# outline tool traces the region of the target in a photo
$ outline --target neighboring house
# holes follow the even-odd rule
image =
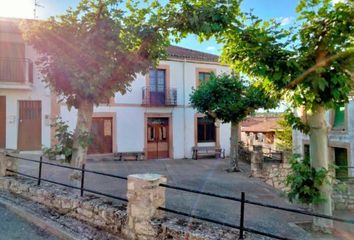
[[[334,109],[327,112],[327,120],[329,124],[329,136],[330,158],[331,162],[339,166],[343,166],[354,167],[354,159],[353,161],[354,153],[354,97],[353,99],[354,93],[352,93],[351,98],[348,104],[343,107],[338,107]],[[294,152],[300,154],[304,156],[309,156],[310,147],[309,144],[309,137],[305,135],[298,131],[294,130],[293,133],[293,140]],[[336,170],[336,177],[354,177],[354,168],[340,168]],[[301,114],[299,111],[299,117]]]
[[[94,144],[89,148],[89,153],[136,152],[144,152],[147,159],[164,158],[192,158],[192,146],[214,146],[226,149],[226,155],[229,151],[230,124],[220,124],[205,118],[203,114],[198,114],[191,106],[189,100],[192,89],[198,87],[201,81],[207,81],[211,72],[218,74],[230,72],[229,68],[218,63],[218,56],[173,46],[168,49],[168,60],[162,61],[155,69],[151,69],[146,76],[140,75],[132,82],[131,89],[126,95],[117,94],[108,103],[95,107],[92,130],[95,134]],[[69,111],[64,104],[60,109],[60,114],[64,120],[69,121],[71,127],[75,127],[76,117],[76,110]]]
[[[0,148],[4,148],[19,149],[24,151],[31,150],[39,150],[44,146],[49,146],[51,131],[50,127],[51,107],[51,96],[50,92],[41,81],[42,80],[37,68],[33,65],[37,56],[33,48],[25,44],[17,26],[18,20],[4,18],[0,18]]]
[[[251,147],[254,145],[261,145],[266,148],[275,149],[275,130],[280,128],[278,123],[279,117],[249,117],[241,122],[241,140],[245,145],[247,147]]]
[[[174,46],[168,48],[168,59],[161,62],[155,69],[151,69],[146,76],[140,75],[132,82],[130,90],[126,95],[117,94],[105,103],[94,108],[92,131],[94,137],[93,143],[89,148],[89,154],[108,154],[118,152],[144,152],[147,159],[158,158],[189,158],[193,155],[191,150],[193,146],[214,146],[224,148],[229,154],[230,125],[212,121],[197,113],[190,105],[189,98],[193,88],[197,88],[201,81],[207,81],[212,71],[216,74],[230,73],[229,67],[219,64],[219,56]],[[24,44],[16,24],[17,20],[0,18],[0,134],[0,148],[4,147],[22,150],[40,150],[42,146],[49,146],[53,137],[53,131],[50,127],[50,120],[58,115],[68,122],[71,129],[75,126],[77,115],[75,108],[69,111],[65,104],[58,104],[54,95],[45,87],[34,63],[37,56],[35,52],[31,47]]]

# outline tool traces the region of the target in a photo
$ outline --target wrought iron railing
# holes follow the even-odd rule
[[[166,88],[162,89],[147,87],[143,87],[142,92],[142,104],[146,106],[176,106],[177,104],[177,89],[173,88]]]
[[[21,84],[29,84],[33,83],[33,63],[30,59],[22,58],[1,58],[0,56],[0,83]]]

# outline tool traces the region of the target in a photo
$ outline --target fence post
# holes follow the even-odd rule
[[[84,185],[85,169],[85,164],[82,164],[81,175],[81,183],[80,192],[80,196],[83,197],[84,191]]]
[[[260,177],[262,176],[263,162],[263,155],[262,148],[263,147],[254,145],[254,147],[253,145],[254,151],[251,152],[251,176],[256,177]]]
[[[241,192],[241,197],[240,214],[240,225],[239,236],[239,240],[243,240],[244,238],[244,211],[245,197],[245,193],[243,192]]]
[[[6,170],[8,169],[16,171],[17,170],[17,166],[15,161],[8,156],[6,155],[9,153],[15,152],[13,150],[4,149],[0,150],[0,177],[11,176],[16,175]]]
[[[127,189],[128,205],[128,224],[127,229],[124,230],[125,235],[130,239],[145,240],[156,240],[158,235],[158,230],[152,222],[152,219],[162,217],[162,212],[157,209],[160,207],[164,207],[165,203],[165,188],[159,186],[160,184],[168,182],[167,181],[166,177],[158,174],[136,174],[128,176],[128,185]]]
[[[42,168],[42,162],[43,158],[44,157],[40,156],[39,167],[38,177],[37,184],[39,186],[41,182]]]

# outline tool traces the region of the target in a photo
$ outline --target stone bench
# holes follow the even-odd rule
[[[225,158],[225,150],[221,148],[212,147],[204,146],[195,146],[191,148],[193,153],[192,156],[193,159],[197,160],[199,156],[203,155],[204,156],[210,156],[214,155],[216,159],[217,158],[221,158],[219,157]]]
[[[144,154],[144,152],[118,152],[114,154],[114,158],[117,160],[121,161],[128,160],[134,160],[138,161],[139,160],[143,160]]]

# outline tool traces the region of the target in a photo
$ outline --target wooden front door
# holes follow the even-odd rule
[[[4,96],[0,96],[0,148],[5,148],[6,146],[6,97]]]
[[[41,113],[42,115],[41,106],[41,101],[19,101],[19,117],[18,140],[18,150],[41,150]]]
[[[168,158],[169,156],[169,125],[168,118],[148,118],[147,135],[147,159],[155,159]]]
[[[110,117],[93,117],[92,122],[91,132],[93,139],[92,144],[89,146],[88,151],[89,154],[113,153],[112,143],[113,143],[112,137],[113,133],[112,129],[113,119]]]

